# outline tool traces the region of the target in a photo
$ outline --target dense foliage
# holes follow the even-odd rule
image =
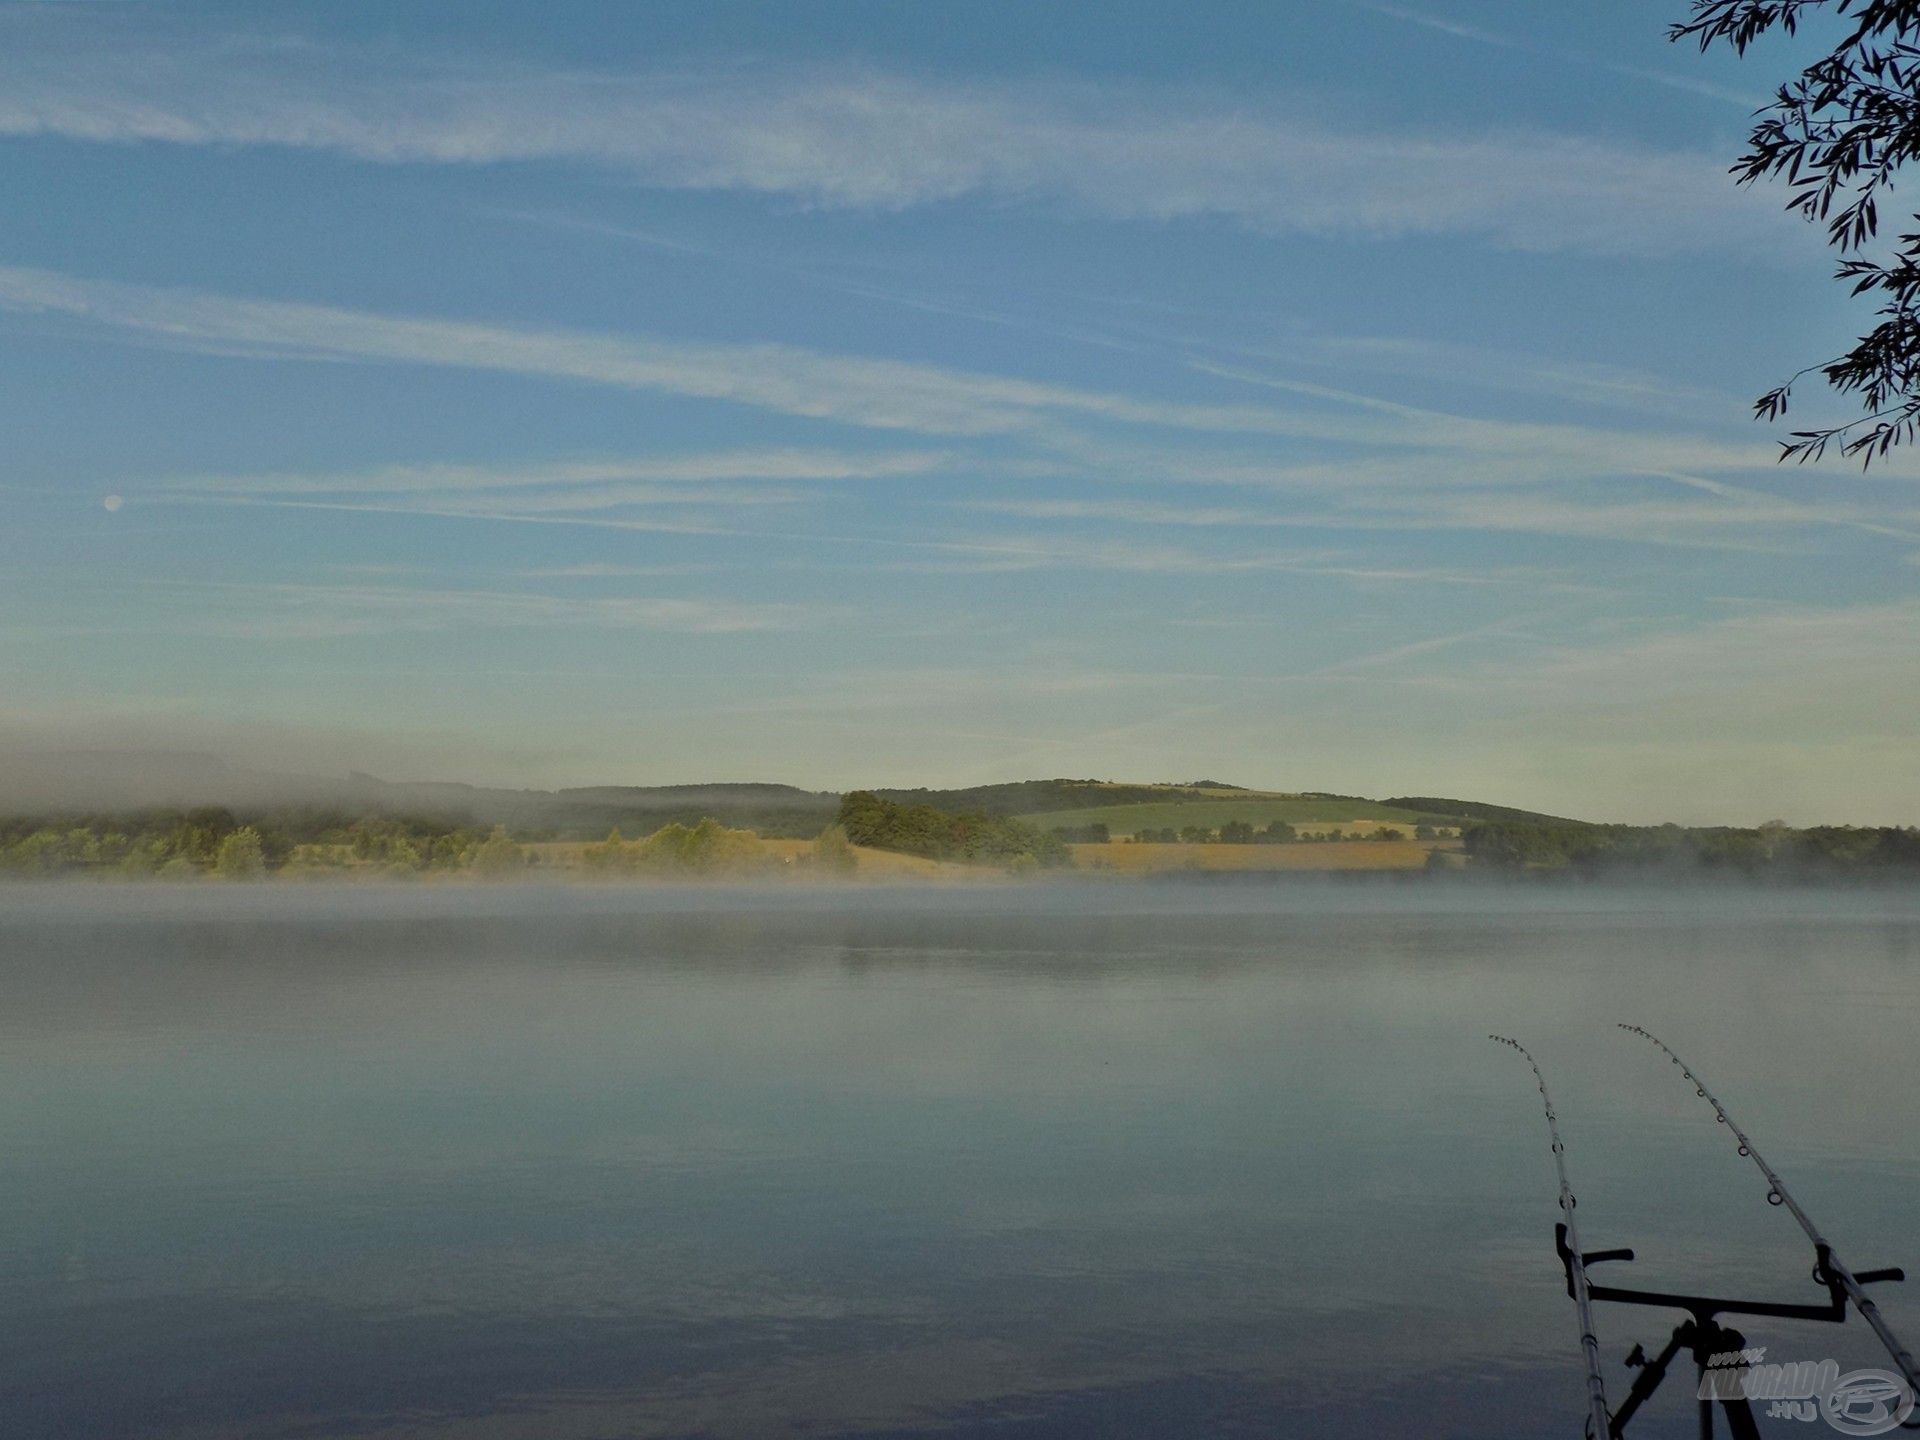
[[[1558,826],[1523,823],[1495,823],[1471,827],[1462,838],[1471,869],[1497,872],[1554,871],[1596,878],[1611,876],[1637,878],[1772,877],[1786,879],[1920,879],[1920,828],[1824,827],[1796,830],[1777,824],[1753,829],[1607,826]]]
[[[588,847],[582,854],[583,863],[590,872],[609,877],[624,875],[715,875],[744,876],[770,867],[759,838],[749,831],[728,828],[708,816],[691,826],[671,823],[642,840],[627,843],[616,828],[600,844]]]
[[[1048,827],[1049,832],[1065,844],[1106,844],[1112,840],[1109,826],[1101,822],[1089,824]]]
[[[1216,829],[1199,825],[1176,827],[1143,828],[1135,832],[1132,839],[1137,843],[1189,843],[1269,844],[1290,843],[1303,839],[1319,838],[1318,834],[1304,835],[1285,821],[1274,820],[1264,827],[1257,827],[1246,821],[1227,822]]]
[[[564,790],[540,795],[533,805],[513,809],[518,824],[541,824],[562,838],[596,838],[616,826],[629,835],[647,835],[673,824],[692,829],[705,819],[767,837],[810,838],[834,820],[839,796],[776,784],[727,783],[723,784],[648,787],[606,786]]]
[[[888,800],[872,792],[856,791],[843,797],[837,822],[852,844],[945,860],[1009,865],[1016,867],[1065,865],[1070,857],[1059,837],[1013,819],[982,813],[952,813],[926,805],[910,805]]]
[[[403,873],[476,869],[497,874],[522,862],[520,849],[497,826],[493,834],[460,821],[426,816],[357,816],[318,810],[268,810],[242,816],[223,806],[184,810],[153,810],[115,815],[19,816],[0,818],[0,873],[31,877],[81,873],[137,878],[155,875],[178,879],[211,873],[226,879],[254,879],[296,864],[306,868],[371,868]]]

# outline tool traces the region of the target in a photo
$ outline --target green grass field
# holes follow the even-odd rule
[[[1362,800],[1332,800],[1308,798],[1248,798],[1166,803],[1133,804],[1021,815],[1017,818],[1042,829],[1105,824],[1114,836],[1130,835],[1143,828],[1155,829],[1197,826],[1215,829],[1231,821],[1245,821],[1260,829],[1276,819],[1297,827],[1361,821],[1397,822],[1410,828],[1420,818],[1416,812]]]

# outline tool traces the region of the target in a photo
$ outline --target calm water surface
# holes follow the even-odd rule
[[[1582,1402],[1572,1315],[1552,1253],[1553,1173],[1531,1076],[1487,1031],[1525,1038],[1555,1085],[1588,1246],[1636,1246],[1618,1281],[1818,1301],[1801,1237],[1675,1070],[1613,1022],[1646,1023],[1697,1064],[1855,1266],[1920,1265],[1915,1028],[1920,1015],[1920,903],[1903,896],[1140,885],[921,893],[11,888],[0,892],[0,1437],[472,1437],[487,1440],[676,1436],[1574,1436]],[[1775,1357],[1878,1363],[1860,1324],[1745,1327]],[[1632,1341],[1663,1342],[1670,1319],[1607,1308],[1599,1318],[1617,1397]],[[1682,1373],[1634,1433],[1692,1435]],[[1888,1317],[1920,1334],[1920,1303],[1884,1286]]]

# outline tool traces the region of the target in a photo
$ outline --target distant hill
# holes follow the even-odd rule
[[[1564,826],[1584,826],[1591,822],[1474,801],[1432,797],[1392,797],[1380,803],[1440,817],[1449,817],[1470,820],[1531,823]]]
[[[837,793],[813,792],[782,784],[746,782],[649,786],[600,786],[545,790],[512,790],[432,783],[383,782],[356,776],[365,783],[365,800],[387,810],[420,808],[464,814],[483,824],[505,823],[517,832],[550,831],[560,838],[601,838],[616,827],[630,838],[646,835],[670,823],[693,825],[705,817],[771,837],[810,838],[832,823],[840,801]]]
[[[600,839],[616,826],[629,836],[641,836],[674,822],[691,825],[706,817],[773,837],[811,837],[833,822],[839,794],[808,791],[784,784],[746,783],[586,787],[553,791],[486,787],[454,782],[390,781],[358,771],[342,776],[318,776],[251,770],[206,754],[147,751],[24,752],[0,757],[0,815],[102,813],[218,805],[241,811],[327,810],[349,814],[422,815],[481,825],[506,824],[518,833],[549,831],[559,838]]]
[[[958,789],[875,789],[872,793],[898,803],[931,805],[942,810],[1012,816],[1137,804],[1165,804],[1218,799],[1227,794],[1253,795],[1261,793],[1209,781],[1182,783],[1124,783],[1087,779],[1050,779],[1006,783]]]
[[[1409,829],[1429,819],[1445,824],[1453,822],[1406,809],[1357,798],[1320,796],[1265,796],[1250,791],[1244,795],[1089,807],[1068,811],[1030,813],[1017,817],[1042,828],[1080,829],[1103,824],[1114,837],[1137,835],[1141,831],[1179,830],[1187,828],[1214,829],[1236,821],[1261,829],[1276,821],[1298,828],[1368,827],[1366,822]]]
[[[616,827],[631,839],[672,823],[693,824],[705,816],[770,837],[809,838],[834,822],[841,795],[776,783],[734,782],[649,786],[601,785],[547,790],[488,787],[452,782],[393,781],[360,772],[331,777],[252,770],[203,753],[99,750],[0,754],[0,815],[101,813],[216,804],[244,810],[324,809],[350,814],[423,815],[569,839],[599,839]],[[1261,825],[1271,818],[1294,824],[1373,820],[1386,823],[1508,821],[1567,826],[1583,822],[1469,800],[1403,796],[1383,801],[1325,793],[1258,791],[1215,780],[1170,783],[1056,778],[957,788],[877,788],[872,792],[891,802],[1028,820],[1044,828],[1107,823],[1117,836],[1144,826],[1216,826],[1241,817]]]

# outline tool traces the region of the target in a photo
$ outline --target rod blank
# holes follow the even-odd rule
[[[1571,1188],[1564,1159],[1564,1146],[1557,1128],[1557,1115],[1540,1068],[1527,1048],[1506,1036],[1488,1035],[1490,1039],[1518,1051],[1533,1070],[1543,1102],[1559,1184],[1559,1206],[1563,1213],[1566,1245],[1570,1253],[1567,1264],[1580,1330],[1580,1342],[1586,1363],[1590,1440],[1606,1440],[1612,1433],[1612,1424],[1607,1402],[1592,1311],[1590,1289],[1574,1215],[1576,1199]]]
[[[1890,1328],[1873,1300],[1864,1292],[1861,1276],[1857,1276],[1842,1261],[1776,1173],[1699,1076],[1679,1055],[1652,1033],[1639,1026],[1622,1023],[1618,1027],[1645,1039],[1667,1054],[1699,1096],[1705,1099],[1738,1141],[1740,1155],[1750,1158],[1768,1181],[1767,1203],[1788,1209],[1816,1249],[1816,1277],[1821,1283],[1836,1282],[1880,1341],[1916,1395],[1920,1395],[1920,1375],[1913,1354]],[[1882,1279],[1897,1278],[1898,1272],[1864,1272],[1867,1277]]]

